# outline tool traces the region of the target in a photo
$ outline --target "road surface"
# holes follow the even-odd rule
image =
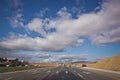
[[[0,73],[0,80],[119,80],[119,78],[117,79],[111,78],[107,76],[101,75],[94,72],[89,71],[81,69],[81,68],[72,67],[60,66],[58,67],[44,68],[40,68],[28,70],[22,71],[10,72],[4,73]],[[117,76],[120,76],[120,75],[117,74]],[[110,73],[106,73],[104,74],[108,74]]]

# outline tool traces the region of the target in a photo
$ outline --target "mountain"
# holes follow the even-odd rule
[[[120,71],[120,54],[116,54],[118,55],[112,57],[103,59],[94,64],[92,67],[96,68],[105,69],[117,71]]]

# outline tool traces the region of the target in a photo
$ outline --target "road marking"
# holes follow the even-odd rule
[[[68,74],[68,71],[65,71],[66,74]]]
[[[76,72],[75,69],[74,72]]]
[[[52,71],[47,71],[47,73],[50,73]]]
[[[40,72],[36,71],[34,72],[31,73],[33,74],[38,74]]]
[[[56,74],[60,73],[58,72],[60,71],[56,71]]]
[[[35,70],[31,71],[32,74],[36,74],[39,73],[39,70]]]
[[[77,73],[77,75],[83,78],[84,78],[81,74]]]
[[[10,77],[4,80],[9,80],[13,78],[14,77]]]
[[[44,71],[45,71],[45,69],[41,70]]]
[[[90,72],[84,71],[81,73],[90,74]]]

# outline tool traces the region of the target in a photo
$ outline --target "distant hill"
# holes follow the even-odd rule
[[[32,66],[47,66],[45,67],[50,66],[48,67],[52,66],[56,66],[58,64],[52,63],[40,63],[30,62],[29,64]]]
[[[73,64],[80,63],[96,63],[96,61],[78,61],[74,62],[70,62]]]
[[[105,69],[117,71],[120,71],[120,54],[117,55],[113,57],[103,59],[94,64],[92,67],[96,68]]]
[[[83,64],[87,66],[87,67],[91,67],[92,65],[96,63],[96,61],[77,61],[75,62],[69,63],[66,65],[70,65],[78,67],[82,67]]]

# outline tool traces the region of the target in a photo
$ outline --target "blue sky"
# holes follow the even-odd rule
[[[0,32],[0,56],[2,57],[15,58],[19,58],[25,60],[36,62],[70,62],[88,60],[95,61],[106,57],[110,57],[120,53],[120,15],[120,11],[119,7],[120,1],[118,0],[96,0],[92,1],[88,0],[1,0],[0,3],[0,27],[1,25]]]

